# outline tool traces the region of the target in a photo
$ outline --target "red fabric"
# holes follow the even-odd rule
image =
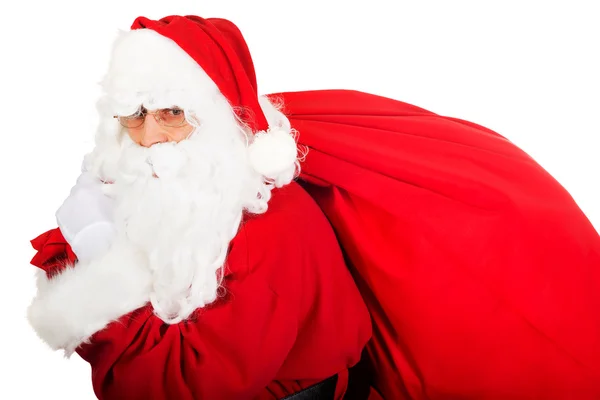
[[[197,16],[168,16],[158,20],[152,20],[145,17],[138,17],[133,23],[130,29],[151,29],[172,40],[200,65],[205,72],[216,84],[220,91],[228,100],[243,121],[251,128],[253,132],[267,130],[268,124],[258,102],[256,78],[253,62],[245,40],[236,25],[226,19],[212,18],[205,19]]]
[[[348,368],[356,364],[371,334],[371,325],[368,312],[347,269],[333,231],[318,206],[300,186],[294,183],[274,192],[267,213],[248,217],[231,245],[224,284],[226,291],[223,298],[196,313],[190,321],[172,325],[165,324],[153,314],[150,305],[132,312],[93,336],[90,344],[85,344],[76,349],[80,356],[91,364],[94,391],[100,400],[245,399],[273,400],[285,397],[337,373],[341,374],[337,400],[344,394]],[[44,260],[58,255],[60,246],[67,247],[56,230],[34,239],[36,248],[41,249],[35,261]]]
[[[283,97],[292,126],[298,130],[300,142],[311,149],[302,167],[304,184],[332,222],[374,321],[374,337],[367,347],[376,371],[374,399],[377,391],[386,399],[600,399],[600,237],[568,193],[528,155],[494,131],[458,119],[444,117],[405,103],[360,92],[333,90],[277,94],[273,97]]]
[[[440,116],[406,103],[353,91],[319,91],[281,94],[293,127],[300,131],[300,142],[310,147],[301,175],[305,186],[332,223],[374,321],[374,333],[367,349],[376,372],[371,398],[400,399],[600,399],[600,237],[568,193],[530,157],[496,132],[466,121]],[[230,258],[231,274],[227,278],[230,298],[201,313],[197,322],[165,327],[144,308],[95,336],[93,345],[79,351],[93,365],[95,389],[100,398],[121,398],[137,390],[143,398],[165,398],[171,388],[178,398],[190,398],[191,391],[206,393],[230,385],[232,399],[241,391],[267,386],[261,398],[278,398],[277,390],[302,376],[306,385],[356,361],[356,353],[340,350],[360,347],[367,330],[347,332],[358,321],[348,314],[363,307],[344,278],[338,288],[339,256],[320,248],[334,238],[311,223],[306,211],[294,215],[296,196],[286,196],[282,189],[267,214],[247,223],[233,245]],[[294,322],[289,303],[307,305],[318,301],[304,317],[304,327],[289,328]],[[290,251],[286,256],[254,244],[279,243]],[[343,306],[334,300],[333,289],[348,293]],[[296,240],[280,233],[284,226],[297,228]],[[279,277],[266,286],[261,276]],[[40,247],[52,253],[59,242]],[[282,304],[274,294],[284,293],[288,301]]]
[[[57,273],[67,264],[73,264],[77,259],[69,244],[65,240],[60,230],[57,227],[42,234],[30,241],[31,245],[37,252],[31,260],[31,264],[45,271],[48,278],[50,278]]]

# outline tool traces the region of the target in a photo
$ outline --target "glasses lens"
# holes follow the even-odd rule
[[[169,109],[163,109],[159,111],[160,120],[162,121],[165,126],[174,127],[178,127],[182,126],[185,122],[185,115],[183,110],[176,108],[171,108]]]
[[[140,127],[143,123],[144,119],[143,117],[119,117],[119,121],[123,127],[130,128],[128,129],[136,128]]]
[[[121,116],[118,118],[121,125],[124,127],[131,129],[140,127],[143,123],[145,119],[145,113],[139,111],[131,115],[125,116]]]

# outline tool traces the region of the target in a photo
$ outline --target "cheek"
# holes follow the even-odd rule
[[[171,137],[173,141],[178,142],[179,142],[187,138],[192,131],[195,130],[193,126],[189,125],[182,128],[173,133]]]
[[[132,141],[136,143],[136,144],[140,144],[141,143],[142,135],[142,131],[140,130],[136,130],[126,129],[127,132]]]

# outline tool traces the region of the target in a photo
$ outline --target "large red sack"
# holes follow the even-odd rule
[[[333,90],[273,94],[284,101],[286,114],[299,134],[300,143],[309,148],[300,179],[333,224],[349,264],[371,313],[375,332],[367,351],[376,373],[372,386],[386,399],[600,399],[600,237],[566,190],[527,154],[499,134],[470,122],[442,116],[402,102],[355,91]]]

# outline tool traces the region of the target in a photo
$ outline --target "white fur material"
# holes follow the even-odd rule
[[[297,160],[297,145],[293,136],[288,132],[282,129],[269,130],[269,131],[256,133],[253,141],[248,150],[250,162],[255,171],[270,179],[276,179],[280,174],[293,168]]]
[[[150,30],[141,29],[121,34],[115,44],[108,73],[102,83],[104,94],[98,102],[100,122],[96,135],[96,147],[84,159],[85,168],[103,181],[115,183],[103,187],[116,201],[115,221],[118,237],[108,253],[100,259],[78,264],[48,282],[43,276],[38,281],[38,295],[29,309],[29,319],[39,336],[54,348],[65,348],[69,354],[83,341],[115,319],[149,302],[158,317],[170,324],[184,320],[195,310],[213,302],[217,296],[228,247],[239,227],[243,211],[257,214],[266,212],[272,189],[290,183],[299,172],[294,133],[287,118],[266,98],[258,99],[271,128],[269,133],[254,137],[245,125],[237,120],[230,104],[198,64],[172,41]],[[113,116],[133,113],[141,104],[150,109],[177,106],[184,109],[187,119],[195,128],[189,138],[178,143],[164,143],[145,148],[135,144]]]
[[[148,28],[121,33],[115,42],[108,72],[101,84],[110,101],[111,113],[124,115],[133,114],[142,103],[147,109],[167,108],[177,105],[191,112],[202,112],[202,106],[210,105],[214,96],[220,93],[216,85],[193,59],[172,40]]]
[[[96,332],[104,328],[112,321],[146,304],[149,300],[151,285],[151,277],[150,272],[141,267],[140,256],[127,248],[115,248],[104,257],[87,263],[78,263],[74,266],[69,266],[60,274],[49,280],[43,271],[38,271],[38,293],[28,310],[28,319],[38,336],[53,349],[64,349],[67,357],[83,342]]]

